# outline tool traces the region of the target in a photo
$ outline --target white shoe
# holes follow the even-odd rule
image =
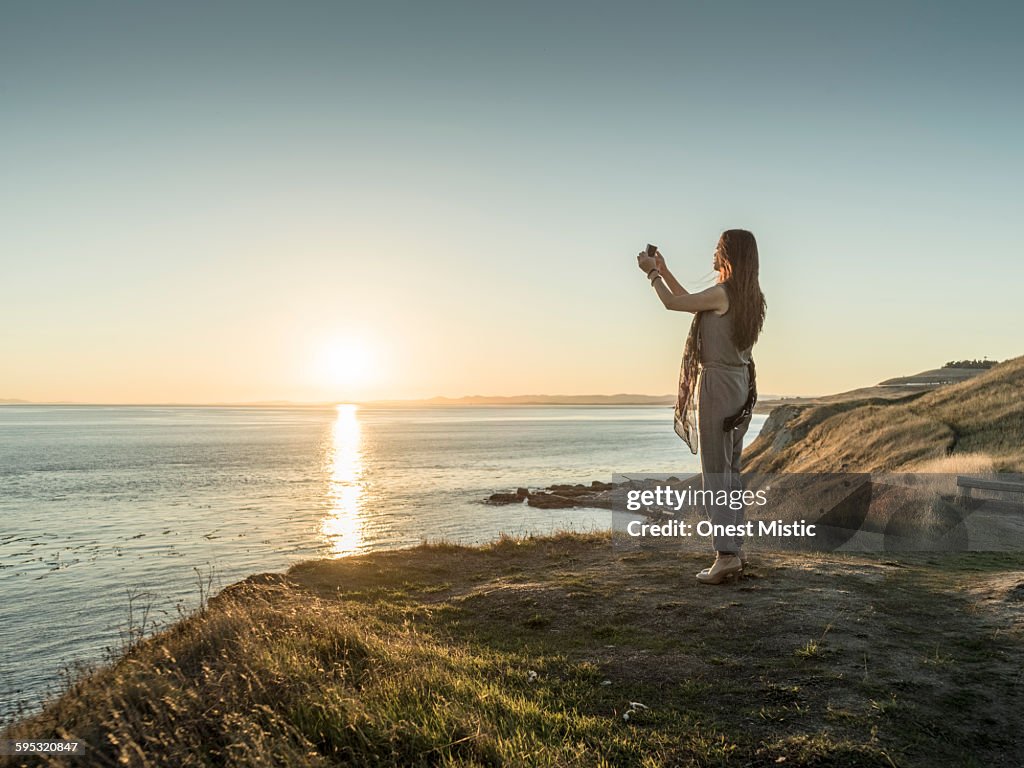
[[[746,566],[748,561],[747,557],[741,547],[736,554],[740,561],[741,565],[741,569]],[[705,568],[700,572],[705,574],[709,572],[711,568]]]
[[[739,557],[735,554],[718,554],[714,563],[711,567],[695,575],[699,582],[710,584],[719,584],[728,578],[738,578],[742,572],[743,566]]]

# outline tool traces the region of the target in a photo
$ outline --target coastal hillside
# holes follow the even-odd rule
[[[1006,361],[967,380],[928,391],[913,393],[895,401],[883,398],[850,396],[813,404],[780,404],[772,410],[758,438],[745,451],[745,469],[752,472],[911,471],[991,471],[1024,472],[1024,356]]]

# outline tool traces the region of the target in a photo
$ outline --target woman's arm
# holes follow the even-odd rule
[[[665,279],[657,277],[651,282],[666,309],[678,311],[694,312],[711,310],[723,313],[728,310],[728,299],[725,289],[720,285],[715,285],[695,294],[685,293],[679,294],[673,293]]]
[[[648,255],[642,251],[638,255],[638,267],[652,278],[652,284],[666,309],[681,311],[694,312],[711,310],[723,313],[728,310],[729,303],[727,294],[724,288],[719,284],[712,286],[705,290],[695,294],[691,294],[684,291],[680,293],[674,293],[661,273],[655,258]]]

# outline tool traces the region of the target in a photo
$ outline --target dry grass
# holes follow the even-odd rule
[[[905,471],[926,474],[964,475],[975,474],[988,474],[995,471],[996,462],[991,455],[984,453],[976,453],[967,452],[954,454],[943,457],[922,460],[907,467]]]
[[[227,588],[204,611],[134,646],[124,658],[79,681],[42,713],[15,726],[5,737],[72,734],[89,742],[88,754],[74,765],[230,766],[655,766],[670,765],[951,766],[1023,764],[1024,752],[1015,715],[1023,708],[1021,628],[991,604],[1014,600],[1024,563],[1022,555],[952,555],[883,560],[851,555],[772,555],[755,558],[752,575],[736,586],[703,587],[692,577],[707,558],[661,552],[616,552],[605,534],[503,540],[481,549],[440,545],[297,565],[286,575],[263,574]]]

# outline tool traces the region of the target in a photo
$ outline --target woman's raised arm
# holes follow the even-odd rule
[[[639,268],[648,274],[652,284],[666,309],[680,311],[695,312],[711,310],[723,313],[728,310],[729,302],[725,289],[719,284],[694,294],[688,293],[679,285],[680,293],[676,293],[662,274],[657,260],[641,251],[637,258]]]
[[[652,284],[666,309],[685,312],[714,311],[724,313],[728,308],[728,297],[724,288],[720,285],[714,285],[698,293],[691,293],[675,294],[671,290],[663,277],[653,279]]]

